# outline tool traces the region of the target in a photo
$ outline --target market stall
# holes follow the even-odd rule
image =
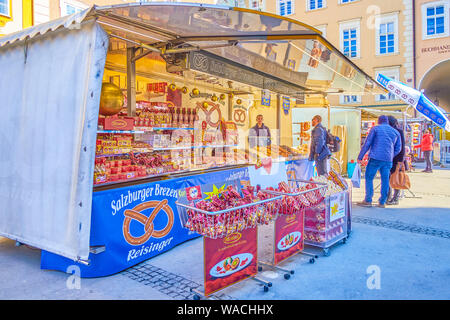
[[[305,152],[305,156],[309,151],[311,129],[311,120],[316,115],[322,116],[322,123],[324,127],[328,128],[333,135],[337,136],[341,139],[340,150],[332,155],[339,163],[340,169],[340,174],[347,174],[347,165],[351,160],[355,160],[359,152],[360,140],[360,133],[361,113],[359,109],[355,108],[339,106],[329,106],[321,107],[315,106],[299,105],[293,112],[293,127],[294,145],[299,152]]]
[[[164,252],[185,241],[203,235],[181,223],[176,201],[191,187],[194,196],[198,186],[212,184],[211,196],[223,194],[222,182],[238,181],[242,185],[255,184],[249,178],[252,168],[262,169],[276,183],[282,182],[275,169],[278,163],[287,163],[287,173],[297,178],[307,175],[301,168],[307,167],[304,154],[294,149],[292,134],[292,106],[307,93],[320,96],[338,90],[374,94],[380,90],[374,82],[321,36],[318,31],[300,22],[246,9],[188,4],[148,4],[95,7],[0,39],[0,88],[4,98],[5,116],[12,121],[0,129],[0,146],[11,151],[1,157],[0,182],[2,202],[6,213],[0,216],[0,235],[43,249],[40,268],[65,271],[74,264],[80,267],[82,277],[95,277],[113,274]],[[313,58],[310,49],[319,41],[329,52],[328,59],[314,64],[314,72],[303,71]],[[259,124],[261,114],[264,126]]]

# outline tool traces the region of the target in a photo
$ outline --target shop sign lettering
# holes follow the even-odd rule
[[[450,53],[450,44],[448,44],[446,45],[437,46],[422,48],[421,51],[423,53],[428,53],[437,52],[438,54],[449,53]]]

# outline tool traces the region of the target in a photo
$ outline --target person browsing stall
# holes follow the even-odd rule
[[[413,148],[421,148],[422,152],[423,152],[426,163],[426,168],[421,172],[432,173],[432,160],[433,142],[434,138],[432,134],[430,129],[429,129],[425,131],[424,132],[422,139],[421,144],[413,146],[415,147]]]
[[[388,197],[390,171],[392,167],[394,157],[401,152],[402,145],[401,138],[398,131],[389,125],[387,116],[383,115],[378,118],[378,125],[373,127],[370,131],[360,152],[357,159],[359,164],[361,163],[366,153],[369,152],[369,160],[366,168],[365,177],[365,199],[361,202],[356,204],[363,206],[372,206],[372,198],[374,194],[373,181],[377,172],[379,171],[381,176],[381,197],[380,195],[378,206],[384,208]]]
[[[315,115],[312,120],[313,129],[311,133],[311,141],[310,150],[309,161],[314,161],[316,165],[316,169],[319,176],[327,174],[327,159],[332,155],[327,145],[327,132],[325,128],[321,124],[322,119],[320,115]]]
[[[256,118],[256,125],[251,128],[249,134],[249,142],[250,148],[257,146],[267,147],[271,145],[271,134],[270,130],[263,122],[264,120],[263,115],[259,114]]]
[[[398,163],[404,164],[405,156],[405,139],[403,130],[400,127],[397,119],[393,116],[389,116],[388,119],[389,125],[398,131],[400,135],[401,145],[401,151],[393,158],[393,162],[392,167],[390,171],[390,175],[394,174],[397,167]],[[388,198],[386,204],[391,205],[398,205],[399,201],[399,198],[401,190],[395,188],[391,199],[390,197],[392,192],[392,188],[389,189]]]

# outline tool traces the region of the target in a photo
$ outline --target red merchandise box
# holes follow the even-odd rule
[[[105,117],[104,128],[104,130],[133,130],[134,128],[134,122],[135,122],[134,118],[130,117]]]

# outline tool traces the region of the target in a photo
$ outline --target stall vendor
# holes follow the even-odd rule
[[[257,114],[256,120],[257,124],[253,127],[250,129],[249,136],[249,144],[250,148],[253,148],[257,146],[266,147],[270,146],[271,144],[271,136],[270,129],[266,126],[264,125],[263,120],[263,115],[259,114],[258,116]]]

